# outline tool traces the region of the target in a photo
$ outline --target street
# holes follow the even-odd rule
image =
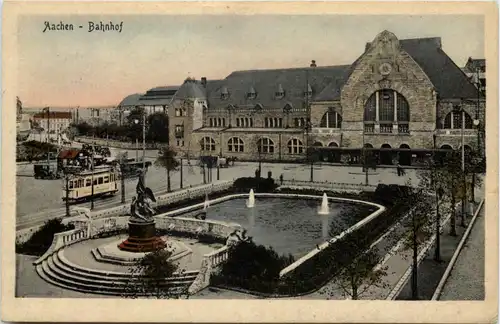
[[[17,229],[25,228],[55,217],[61,217],[65,215],[65,205],[62,200],[63,193],[62,189],[64,185],[62,180],[42,180],[33,178],[33,165],[18,165],[16,181],[17,185]],[[314,181],[322,181],[360,184],[365,182],[365,174],[357,167],[322,165],[314,165]],[[262,163],[262,176],[267,177],[268,170],[272,172],[272,177],[277,180],[282,173],[285,180],[310,181],[310,166],[297,164]],[[242,177],[251,177],[255,175],[255,171],[258,167],[258,162],[236,162],[234,166],[220,169],[220,180],[230,180]],[[393,183],[404,184],[408,178],[416,179],[415,170],[407,170],[406,177],[397,177],[395,169],[378,169],[374,172],[370,171],[369,184],[386,183]],[[153,165],[148,171],[146,177],[146,185],[152,189],[156,194],[165,193],[167,189],[166,171]],[[203,183],[203,173],[193,160],[190,167],[184,160],[183,173],[183,187],[198,185]],[[99,209],[108,208],[119,205],[121,201],[121,194],[119,191],[115,196],[94,201],[94,208]],[[130,200],[135,194],[136,178],[126,179],[126,201]],[[172,190],[180,189],[180,172],[172,172],[171,179]],[[150,150],[145,152],[148,160],[153,160],[157,151]],[[217,170],[212,168],[212,180],[217,180]],[[83,207],[90,207],[90,202],[78,204]],[[120,150],[112,149],[112,155],[116,155]],[[129,156],[135,156],[135,151],[128,151]]]

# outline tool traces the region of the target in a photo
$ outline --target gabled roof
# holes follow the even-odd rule
[[[121,107],[125,107],[136,106],[140,105],[139,99],[144,95],[142,94],[133,94],[126,97],[122,100],[118,106]]]
[[[435,87],[439,97],[442,99],[477,98],[477,89],[469,80],[465,74],[441,48],[440,43],[438,43],[435,38],[421,38],[419,39],[412,39],[400,40],[401,46],[417,63],[427,75]]]
[[[189,79],[187,79],[181,86],[175,95],[174,94],[175,99],[204,99],[206,98],[206,94],[205,89],[201,83],[201,82],[195,80]]]
[[[465,71],[468,72],[476,72],[478,68],[481,71],[485,71],[486,66],[486,62],[485,59],[474,59],[470,57],[469,58],[464,68]]]

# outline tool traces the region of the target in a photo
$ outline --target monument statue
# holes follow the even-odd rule
[[[144,173],[141,173],[136,189],[137,196],[132,198],[132,201],[130,207],[130,213],[131,215],[130,222],[137,223],[149,223],[154,221],[153,215],[155,214],[155,210],[151,206],[151,201],[156,203],[156,200],[152,191],[152,190],[144,185]]]
[[[167,244],[156,233],[154,214],[156,213],[153,207],[151,207],[151,202],[156,202],[155,196],[150,188],[145,187],[144,182],[144,172],[142,172],[139,179],[136,189],[137,196],[132,198],[132,201],[130,207],[130,215],[128,226],[129,237],[124,241],[118,245],[119,249],[128,252],[150,252],[160,248],[164,248]]]

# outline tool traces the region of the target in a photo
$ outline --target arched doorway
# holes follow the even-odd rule
[[[336,163],[340,163],[341,159],[341,155],[339,151],[335,150],[331,150],[333,151],[330,151],[330,157],[332,162]],[[328,144],[329,147],[336,148],[340,146],[336,143],[336,142],[332,142]]]
[[[404,149],[399,152],[399,164],[402,165],[407,165],[407,166],[411,165],[412,156],[411,151],[402,151],[405,149],[410,149],[409,145],[405,144],[403,144],[398,148],[402,149]]]
[[[381,149],[380,154],[380,164],[383,165],[392,165],[392,152],[390,151],[382,151]],[[384,144],[380,147],[383,149],[389,149],[392,147],[388,144]]]

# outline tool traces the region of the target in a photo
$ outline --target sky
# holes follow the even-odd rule
[[[468,57],[484,58],[484,21],[482,16],[468,15],[415,16],[329,15],[292,16],[288,15],[189,15],[67,16],[21,16],[18,25],[18,95],[26,107],[83,107],[116,105],[129,94],[142,93],[155,86],[179,85],[188,77],[214,79],[221,79],[237,70],[282,68],[308,66],[311,60],[316,60],[318,66],[351,64],[364,50],[365,44],[373,40],[380,31],[387,30],[393,32],[399,39],[429,37],[441,37],[443,50],[451,57],[458,66],[464,66]],[[88,21],[123,23],[122,32],[88,32]],[[76,27],[73,31],[43,31],[45,21],[71,23]]]

